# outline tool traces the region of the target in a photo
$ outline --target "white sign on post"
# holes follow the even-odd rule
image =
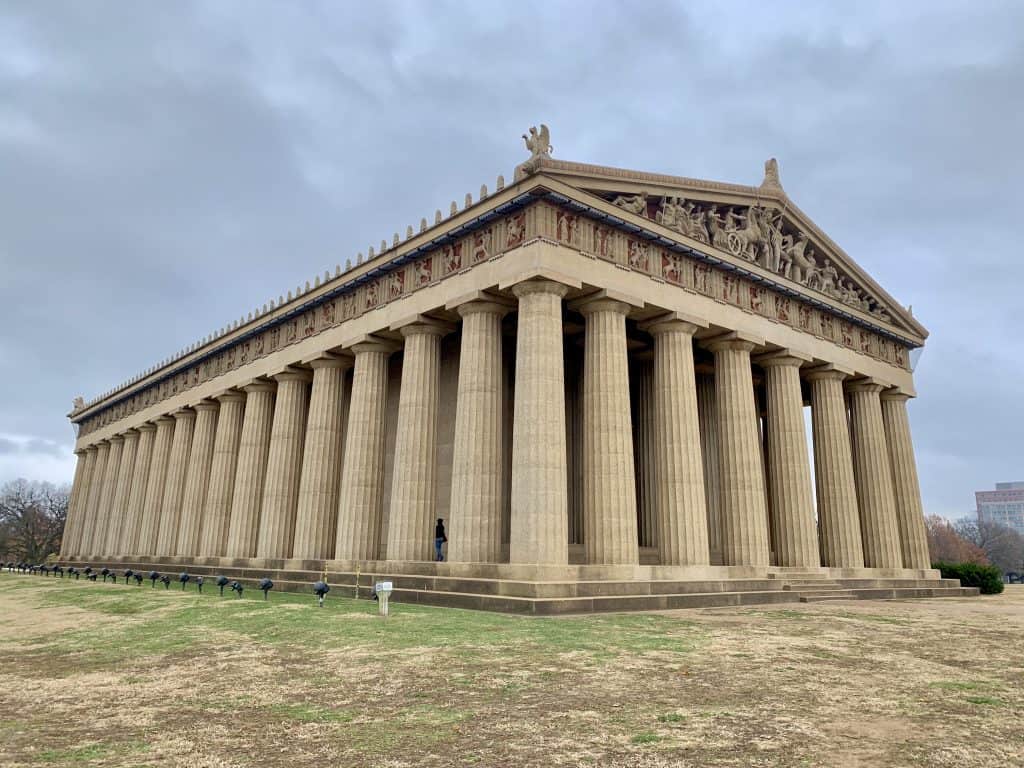
[[[390,614],[388,604],[390,594],[393,589],[393,585],[391,581],[383,581],[375,583],[375,592],[378,598],[379,615],[386,617]]]

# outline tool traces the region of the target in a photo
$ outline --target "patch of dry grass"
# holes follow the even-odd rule
[[[242,599],[4,574],[0,576],[0,685],[5,706],[0,721],[0,766],[194,766],[199,768],[337,766],[746,766],[1008,766],[1024,764],[1024,729],[1014,714],[1024,705],[1024,660],[1017,650],[1024,628],[1024,587],[994,598],[805,605],[791,609],[729,608],[656,614],[537,619],[400,605],[386,622],[373,616],[374,605],[333,597],[321,611],[310,596],[278,595]]]

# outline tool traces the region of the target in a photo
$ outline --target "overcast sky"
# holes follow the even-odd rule
[[[957,517],[974,508],[973,492],[1001,480],[1024,479],[1021,290],[1024,279],[1024,2],[802,3],[427,2],[22,2],[2,0],[0,12],[0,483],[19,476],[63,482],[71,479],[73,434],[66,417],[73,395],[93,396],[230,321],[426,216],[505,174],[527,155],[519,135],[542,120],[550,126],[557,158],[741,183],[759,184],[765,158],[776,156],[788,195],[932,332],[915,375],[920,397],[909,406],[927,511]]]

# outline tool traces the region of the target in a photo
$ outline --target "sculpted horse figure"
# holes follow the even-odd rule
[[[730,252],[751,262],[756,254],[756,246],[761,240],[764,234],[759,218],[759,212],[756,207],[750,206],[745,217],[735,217],[743,221],[744,225],[742,229],[736,228],[727,233],[727,245]]]

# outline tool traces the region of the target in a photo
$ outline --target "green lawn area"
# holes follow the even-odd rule
[[[377,617],[377,604],[332,592],[321,610],[312,594],[218,596],[216,588],[138,587],[3,573],[0,579],[0,687],[6,705],[0,717],[0,766],[206,766],[616,765],[1013,765],[1024,752],[1024,739],[1012,716],[1024,703],[1024,660],[1008,652],[1024,627],[1024,590],[1010,590],[999,598],[812,605],[784,611],[757,608],[555,618],[531,618],[393,603],[390,618]]]

